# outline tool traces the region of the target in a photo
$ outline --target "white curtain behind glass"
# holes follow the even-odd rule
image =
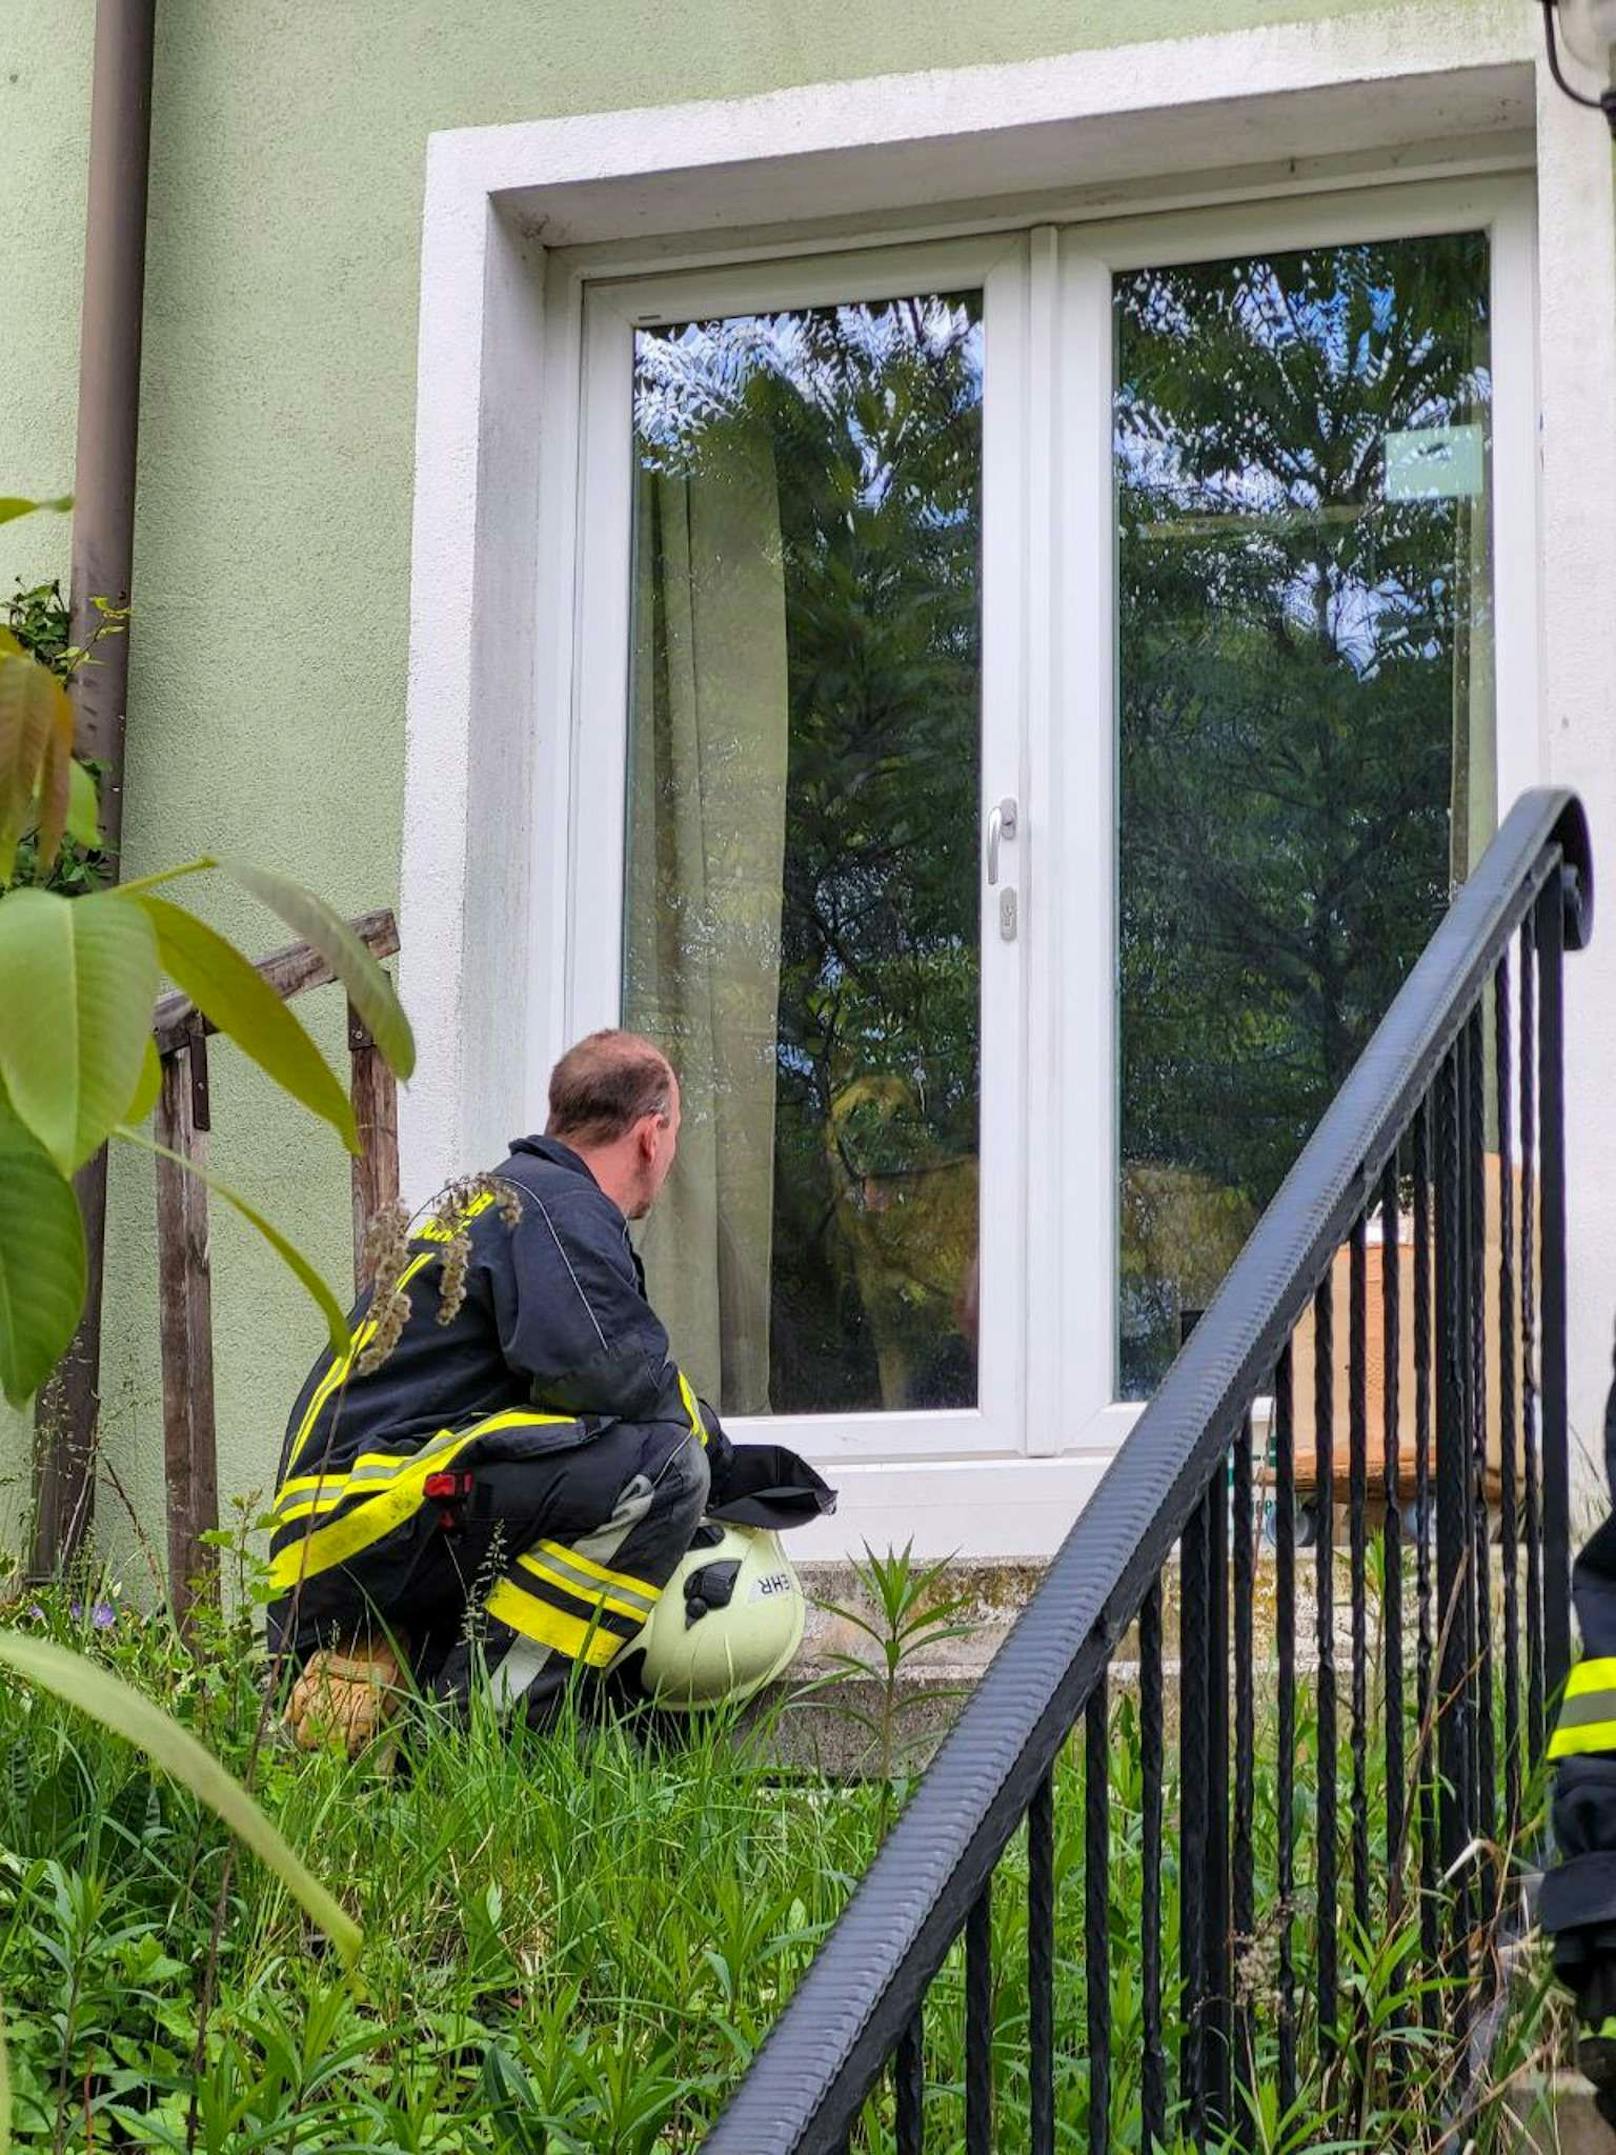
[[[778,503],[772,449],[762,436],[735,428],[691,470],[640,469],[637,491],[634,682],[626,901],[624,1022],[663,1045],[682,1079],[683,1123],[676,1169],[645,1229],[642,1247],[651,1293],[679,1358],[703,1394],[728,1415],[768,1412],[776,1056],[788,735],[786,636]]]

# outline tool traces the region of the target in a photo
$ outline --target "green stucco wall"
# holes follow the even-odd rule
[[[447,127],[746,93],[844,76],[1019,59],[1110,43],[1368,11],[1330,0],[816,0],[589,0],[589,5],[415,0],[159,0],[127,811],[128,859],[134,872],[208,848],[236,849],[308,879],[349,912],[395,898],[402,780],[419,228],[427,135]],[[59,491],[70,484],[93,0],[6,0],[0,11],[0,204],[6,298],[0,308],[0,491]],[[287,1402],[320,1339],[310,1308],[230,1218],[215,1213],[215,1282],[221,1457],[228,1490],[264,1486]],[[222,1047],[215,1060],[215,1159],[342,1280],[349,1248],[346,1176],[338,1145],[274,1102]],[[117,1163],[113,1199],[106,1423],[109,1452],[137,1511],[161,1521],[151,1171],[139,1160]],[[65,568],[66,520],[0,530],[0,590]],[[281,939],[273,923],[224,908],[261,949]],[[317,1021],[336,1052],[339,1014],[327,995]],[[14,1433],[1,1467],[16,1484],[23,1453]],[[103,1490],[102,1520],[117,1522],[119,1500]]]

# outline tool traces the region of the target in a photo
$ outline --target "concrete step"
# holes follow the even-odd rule
[[[1516,2120],[1514,2142],[1524,2155],[1616,2155],[1616,2135],[1598,2114],[1591,2085],[1578,2073],[1569,2070],[1523,2082],[1510,2098],[1510,2108]]]
[[[960,1603],[943,1628],[967,1627],[963,1636],[920,1638],[905,1650],[896,1671],[888,1678],[883,1647],[886,1624],[853,1563],[807,1563],[799,1568],[810,1606],[803,1646],[786,1682],[771,1692],[764,1710],[777,1714],[770,1749],[783,1765],[819,1771],[838,1779],[913,1773],[927,1762],[1042,1577],[1042,1564],[961,1559],[951,1564],[938,1582],[938,1594]],[[854,1618],[875,1626],[873,1639]]]
[[[799,1568],[810,1606],[803,1645],[788,1681],[769,1696],[782,1709],[776,1741],[782,1760],[840,1776],[882,1770],[913,1772],[927,1761],[1043,1576],[1042,1563],[962,1558],[950,1563],[937,1582],[937,1594],[957,1603],[944,1628],[966,1627],[963,1636],[920,1637],[906,1646],[893,1676],[885,1675],[884,1622],[854,1563],[806,1563]],[[1253,1650],[1259,1703],[1272,1694],[1277,1655],[1276,1620],[1277,1586],[1273,1551],[1266,1547],[1256,1555],[1253,1598]],[[1296,1674],[1305,1678],[1319,1666],[1315,1630],[1316,1552],[1296,1551]],[[1172,1563],[1162,1576],[1164,1706],[1170,1727],[1176,1727],[1180,1592],[1178,1568]],[[1332,1630],[1338,1673],[1350,1668],[1352,1621],[1346,1556],[1336,1548]],[[1137,1626],[1120,1639],[1110,1668],[1113,1690],[1137,1684]],[[1412,1671],[1415,1649],[1412,1569],[1404,1581],[1405,1662]],[[1377,1613],[1372,1602],[1367,1613],[1367,1644],[1376,1667],[1381,1654]],[[875,1627],[873,1638],[855,1618]]]

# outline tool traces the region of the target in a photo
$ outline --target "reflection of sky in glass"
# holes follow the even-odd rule
[[[849,399],[849,380],[834,351],[815,341],[810,315],[796,311],[695,322],[642,333],[637,337],[634,412],[637,440],[648,464],[693,452],[704,430],[739,410],[748,384],[759,374],[773,374],[819,411],[839,413],[865,458],[857,504],[870,508],[882,503],[898,475],[896,460],[883,456]],[[841,346],[862,362],[860,387],[874,378],[882,365],[914,353],[961,367],[969,402],[980,402],[983,344],[979,297],[927,296],[821,310],[834,318]],[[934,519],[966,513],[933,509]]]
[[[1279,470],[1244,461],[1221,469],[1186,471],[1186,443],[1160,431],[1147,402],[1123,383],[1115,400],[1114,448],[1119,489],[1136,493],[1140,536],[1148,536],[1149,523],[1192,515],[1229,518],[1229,530],[1204,534],[1207,546],[1266,551],[1272,561],[1274,603],[1296,627],[1320,627],[1337,655],[1363,678],[1374,675],[1390,644],[1431,619],[1431,602],[1450,596],[1439,581],[1411,594],[1393,574],[1374,584],[1335,563],[1320,605],[1320,567],[1288,558],[1286,532],[1333,516],[1371,517],[1385,513],[1383,437],[1360,425],[1356,460],[1346,479],[1328,493],[1316,450],[1306,439],[1271,440]],[[1430,333],[1409,342],[1397,338],[1398,296],[1390,284],[1307,295],[1286,288],[1271,263],[1253,263],[1234,294],[1233,316],[1252,344],[1282,359],[1287,348],[1305,345],[1312,359],[1323,358],[1331,386],[1352,382],[1367,391],[1383,381],[1393,365],[1413,375],[1434,346]],[[1456,396],[1428,395],[1413,402],[1399,420],[1403,428],[1441,426],[1474,417],[1491,406],[1490,372],[1481,364],[1471,370]],[[1164,279],[1140,310],[1140,326],[1164,335],[1189,335],[1193,327],[1179,287]],[[1348,326],[1353,303],[1368,296],[1369,328],[1355,337]],[[1451,503],[1398,504],[1397,514],[1452,515]],[[1315,416],[1321,438],[1341,427],[1342,413],[1320,409]],[[1228,383],[1231,406],[1237,406],[1247,385],[1237,369]],[[1415,648],[1435,657],[1441,640],[1425,634]]]

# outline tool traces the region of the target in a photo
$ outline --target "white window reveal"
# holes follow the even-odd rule
[[[530,1121],[568,1035],[628,1015],[670,1037],[698,1110],[678,1203],[648,1250],[659,1293],[743,1432],[777,1430],[832,1470],[843,1504],[798,1544],[805,1555],[883,1544],[1032,1557],[1057,1546],[1455,878],[1522,786],[1552,780],[1607,800],[1613,660],[1598,577],[1612,550],[1610,387],[1616,363],[1610,164],[1598,132],[1552,90],[1526,13],[1482,10],[1465,34],[1409,9],[716,102],[476,128],[433,138],[425,178],[401,979],[421,1051],[400,1115],[405,1187],[420,1199]],[[1573,1417],[1598,1420],[1606,1242],[1597,1175],[1571,1196]],[[1571,1115],[1597,1153],[1605,1054],[1567,1072]],[[949,399],[948,463],[903,430]],[[868,757],[815,775],[813,751],[835,737]]]

